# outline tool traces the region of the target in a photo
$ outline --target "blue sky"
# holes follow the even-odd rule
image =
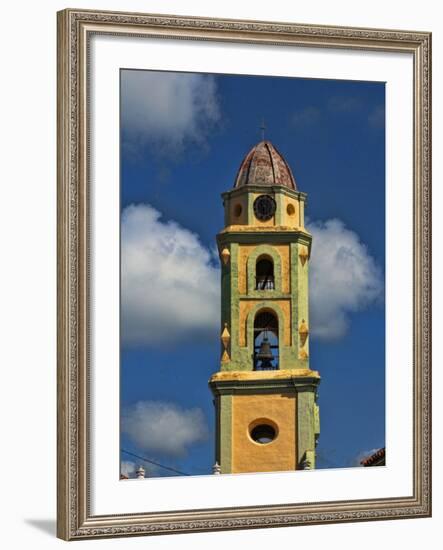
[[[321,433],[318,448],[318,467],[348,467],[357,465],[361,456],[384,445],[385,356],[384,277],[385,245],[385,200],[384,83],[377,83],[265,77],[122,71],[121,93],[122,319],[121,372],[122,448],[193,475],[210,473],[214,458],[214,424],[212,398],[206,381],[219,367],[219,297],[218,260],[215,254],[215,235],[223,226],[222,192],[231,188],[242,157],[261,139],[260,123],[265,119],[266,137],[280,150],[292,168],[299,189],[308,194],[307,217],[314,237],[311,267],[311,326],[310,365],[321,373],[320,397]],[[125,471],[131,472],[137,459],[122,453]],[[152,466],[149,475],[171,475]]]

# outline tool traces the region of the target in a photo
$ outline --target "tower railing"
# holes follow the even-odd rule
[[[274,290],[275,288],[274,276],[270,275],[265,275],[267,276],[256,276],[256,290]]]

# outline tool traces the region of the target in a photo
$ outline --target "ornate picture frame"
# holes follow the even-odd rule
[[[66,540],[121,536],[178,533],[423,517],[431,516],[431,177],[431,33],[421,32],[321,26],[286,23],[232,20],[68,9],[58,13],[58,191],[58,474],[58,536]],[[164,38],[197,41],[314,48],[387,53],[407,53],[413,57],[413,234],[406,236],[413,251],[413,293],[409,298],[413,303],[412,365],[413,409],[412,494],[404,497],[381,498],[233,507],[222,507],[130,513],[93,515],[91,504],[91,461],[89,455],[91,432],[90,352],[91,348],[91,299],[90,266],[92,250],[90,245],[92,209],[90,199],[91,168],[89,164],[90,134],[90,42],[95,35],[158,39]]]

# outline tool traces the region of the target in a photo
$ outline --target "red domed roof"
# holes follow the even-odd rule
[[[234,187],[237,188],[246,185],[255,185],[266,186],[281,185],[296,190],[296,183],[290,168],[284,158],[272,144],[270,141],[261,141],[251,149],[242,162],[238,172]]]

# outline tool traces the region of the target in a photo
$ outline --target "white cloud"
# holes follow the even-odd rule
[[[214,258],[209,250],[202,245],[198,236],[172,221],[164,222],[160,220],[161,214],[149,205],[141,204],[128,206],[122,213],[121,230],[121,286],[122,308],[122,340],[124,344],[142,345],[181,341],[188,336],[199,338],[215,338],[219,328],[220,310],[220,281],[219,268],[214,265]]]
[[[147,143],[153,146],[157,153],[170,155],[182,152],[187,142],[193,142],[204,144],[209,131],[220,120],[220,110],[215,77],[207,75],[166,72],[128,70],[123,72],[121,89],[122,95],[122,123],[124,144],[132,150],[136,150]]]
[[[205,440],[208,436],[208,430],[203,411],[198,408],[185,409],[176,404],[158,401],[140,401],[122,412],[121,430],[129,436],[138,448],[148,452],[177,457],[184,456],[191,445]]]
[[[150,463],[146,461],[140,461],[136,463],[132,461],[122,460],[120,464],[120,472],[124,475],[129,478],[136,478],[136,472],[140,465],[142,465],[145,471],[145,477],[153,477],[157,475],[161,475],[162,470],[156,465]]]
[[[310,266],[310,319],[311,333],[314,338],[325,340],[332,340],[340,338],[346,333],[348,326],[348,313],[360,310],[381,299],[383,295],[383,283],[381,271],[356,233],[346,228],[340,220],[333,219],[325,222],[310,222],[307,227],[313,236],[312,252]]]
[[[124,475],[128,477],[133,477],[134,475],[136,470],[136,466],[134,462],[130,461],[121,461],[120,467],[120,471],[122,475]]]
[[[212,251],[206,248],[195,234],[172,221],[162,222],[160,213],[148,204],[130,205],[123,211],[121,231],[122,243],[122,339],[123,345],[161,345],[181,342],[190,337],[198,341],[205,339],[216,339],[219,330],[220,308],[220,271]],[[314,338],[324,340],[335,340],[345,335],[349,321],[349,313],[364,309],[383,298],[383,280],[381,270],[356,233],[348,229],[338,220],[329,220],[325,222],[309,222],[308,227],[314,236],[310,269],[310,319],[311,333]]]

